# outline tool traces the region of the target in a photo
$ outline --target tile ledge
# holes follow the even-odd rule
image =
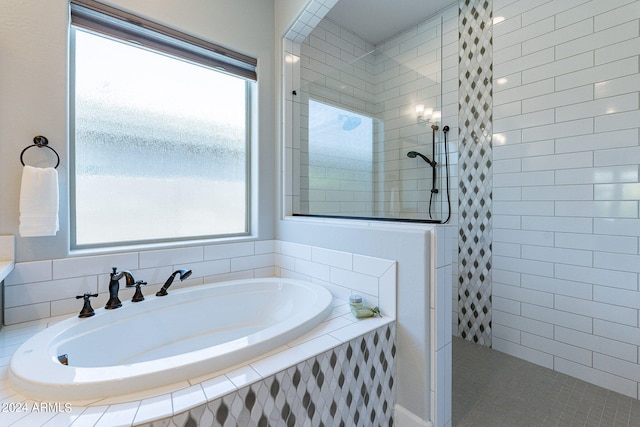
[[[13,270],[15,265],[15,237],[12,235],[4,235],[0,237],[0,282],[4,280]]]
[[[15,262],[12,260],[8,260],[10,261],[0,261],[0,282],[4,280],[13,270],[15,266]]]

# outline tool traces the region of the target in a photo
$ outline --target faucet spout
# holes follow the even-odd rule
[[[119,273],[117,271],[117,267],[113,267],[110,276],[109,291],[110,297],[105,306],[105,309],[115,309],[123,306],[118,296],[119,288],[119,281],[122,277],[126,277],[126,285],[129,287],[134,286],[135,280],[131,272],[125,270]]]

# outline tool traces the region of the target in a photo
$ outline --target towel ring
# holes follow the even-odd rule
[[[58,167],[60,163],[60,158],[58,154],[55,149],[54,149],[48,145],[48,139],[45,137],[40,135],[33,138],[34,144],[24,148],[20,154],[20,160],[22,165],[25,166],[25,164],[23,160],[23,156],[26,151],[30,148],[34,147],[45,147],[50,149],[56,156],[57,162],[54,168]]]

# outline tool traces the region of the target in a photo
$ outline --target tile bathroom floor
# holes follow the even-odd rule
[[[640,426],[640,401],[614,392],[482,346],[454,337],[453,342],[453,384],[452,427],[485,427],[556,426],[560,427],[587,426],[613,427],[622,426]]]

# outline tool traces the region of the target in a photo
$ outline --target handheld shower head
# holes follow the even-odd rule
[[[156,296],[163,296],[167,295],[167,290],[171,285],[176,275],[179,275],[179,279],[182,281],[188,278],[192,274],[192,270],[179,269],[170,275],[166,282],[162,287],[156,294]]]
[[[179,277],[181,281],[186,279],[192,274],[192,270],[187,270],[181,269],[176,272],[179,273]]]
[[[435,168],[437,164],[436,163],[435,161],[432,161],[422,154],[418,152],[414,151],[411,151],[407,153],[407,157],[411,158],[415,158],[418,156],[421,158],[432,167]]]

